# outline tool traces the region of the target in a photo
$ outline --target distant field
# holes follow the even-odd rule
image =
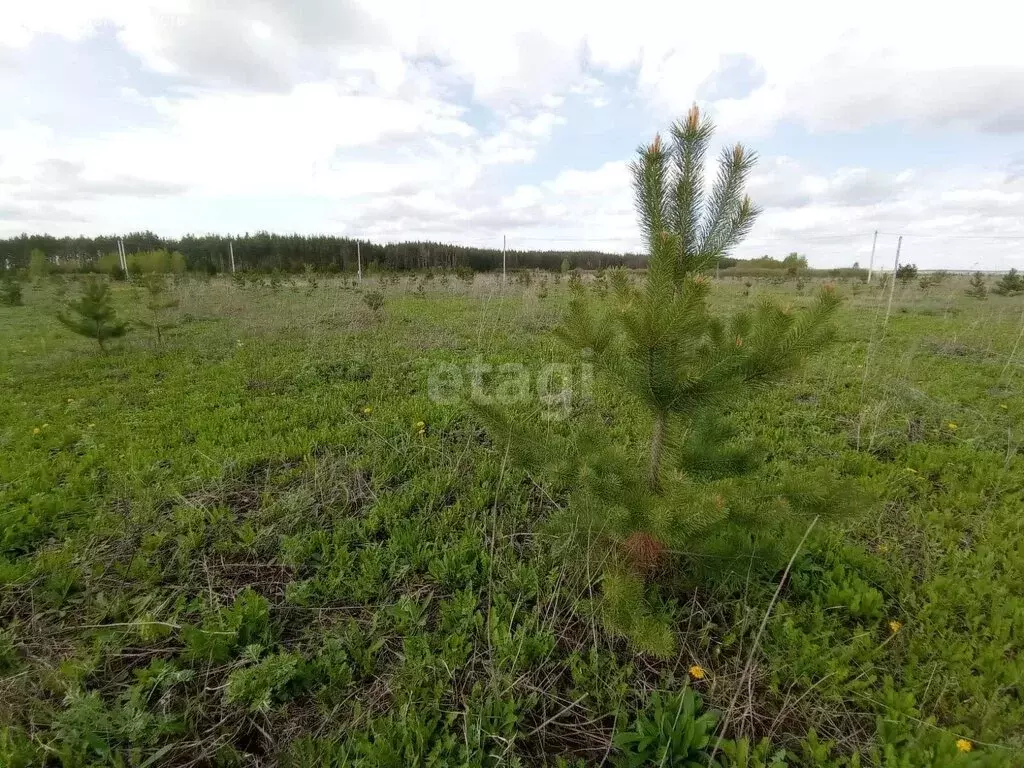
[[[241,286],[226,277],[175,285],[177,326],[161,346],[141,327],[103,353],[55,322],[62,286],[47,279],[25,289],[25,306],[0,308],[0,766],[595,765],[622,758],[617,734],[645,731],[655,689],[668,696],[689,684],[709,711],[733,708],[725,738],[752,740],[723,745],[714,758],[725,766],[1007,766],[1024,764],[1024,386],[1023,297],[965,297],[966,278],[954,277],[924,291],[915,284],[889,292],[843,279],[838,341],[786,386],[736,407],[732,421],[770,446],[770,473],[800,466],[855,479],[870,500],[854,522],[816,528],[753,646],[781,573],[756,574],[712,588],[682,572],[669,605],[680,651],[668,661],[646,657],[604,632],[589,606],[593,586],[554,556],[547,518],[562,500],[509,464],[462,402],[432,400],[429,379],[440,364],[561,363],[565,353],[549,332],[569,299],[565,279],[535,275],[502,287],[494,276],[355,283],[335,277]],[[821,282],[728,277],[713,284],[715,306],[733,309],[767,292],[800,305]],[[602,414],[626,447],[641,447],[640,410],[628,401],[604,399]],[[115,302],[128,318],[142,317],[140,289],[118,283]],[[383,309],[371,312],[362,295],[382,289]],[[584,289],[601,290],[591,274]]]

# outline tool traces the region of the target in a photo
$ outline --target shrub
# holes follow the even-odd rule
[[[1024,293],[1024,277],[1015,269],[1011,269],[1008,273],[1000,278],[997,282],[993,290],[996,293],[1003,296],[1016,296]]]
[[[915,264],[905,264],[899,266],[896,270],[895,277],[902,285],[906,285],[916,279],[919,271]]]
[[[29,272],[32,278],[40,279],[46,276],[50,270],[50,265],[45,253],[39,249],[33,249],[30,254],[29,265]]]
[[[965,293],[969,296],[978,299],[985,299],[987,296],[987,285],[981,272],[975,272],[969,283],[969,287]]]
[[[21,306],[23,303],[22,289],[20,283],[13,274],[7,273],[0,284],[0,304],[7,306]]]

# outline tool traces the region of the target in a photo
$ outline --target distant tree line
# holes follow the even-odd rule
[[[236,270],[298,272],[307,268],[327,272],[356,272],[358,248],[364,270],[409,270],[466,268],[480,272],[500,270],[502,266],[502,250],[428,242],[409,242],[382,244],[335,236],[280,235],[263,232],[230,238],[218,235],[188,236],[178,239],[160,237],[150,232],[137,232],[122,236],[76,237],[57,237],[46,235],[24,235],[0,241],[0,268],[23,269],[30,267],[34,254],[43,254],[49,266],[68,271],[114,271],[118,266],[117,240],[123,240],[129,263],[153,260],[150,256],[133,260],[132,255],[160,253],[182,260],[187,270],[215,273],[230,272],[232,247]],[[631,254],[612,254],[595,251],[535,251],[509,250],[506,257],[508,269],[535,269],[560,270],[566,260],[571,268],[590,270],[612,266],[644,267],[647,257]]]
[[[321,272],[356,272],[358,250],[365,272],[440,269],[484,272],[502,270],[502,250],[417,241],[386,244],[335,236],[284,235],[261,232],[233,237],[212,235],[163,238],[151,232],[133,232],[122,236],[58,237],[47,235],[24,235],[0,240],[0,269],[22,270],[37,274],[45,271],[119,273],[118,239],[123,240],[129,273],[201,271],[211,274],[230,272],[232,248],[236,270],[259,272],[299,272],[309,269]],[[590,251],[509,250],[506,255],[507,270],[540,269],[553,271],[590,270],[616,266],[646,268],[647,255]],[[858,267],[822,270],[810,269],[806,256],[793,252],[780,259],[769,256],[746,260],[723,257],[716,262],[715,271],[723,277],[792,276],[857,277],[866,278],[867,270]]]

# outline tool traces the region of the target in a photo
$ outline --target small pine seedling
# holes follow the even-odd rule
[[[22,290],[20,283],[13,274],[6,274],[0,286],[0,304],[7,306],[19,306],[23,305]]]
[[[131,329],[127,323],[118,319],[117,314],[111,303],[109,284],[95,277],[91,277],[86,281],[79,299],[68,303],[67,308],[70,312],[58,314],[58,320],[69,329],[83,336],[95,339],[102,352],[106,350],[105,343],[108,339],[121,338]]]
[[[166,318],[166,312],[179,306],[179,300],[167,296],[167,286],[165,278],[161,274],[151,273],[144,278],[143,285],[149,295],[145,306],[149,313],[151,319],[139,321],[142,326],[154,331],[158,345],[162,344],[163,335],[168,329],[173,328],[176,324]]]

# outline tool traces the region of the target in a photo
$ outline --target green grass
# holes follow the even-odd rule
[[[897,287],[887,323],[885,294],[846,282],[837,343],[783,388],[736,407],[734,421],[771,446],[770,473],[797,467],[854,479],[872,500],[844,528],[815,527],[757,638],[781,574],[751,567],[738,578],[710,580],[697,570],[680,572],[666,610],[679,637],[678,656],[666,661],[639,655],[603,630],[591,607],[595,586],[557,553],[557,534],[545,522],[562,500],[507,463],[462,403],[432,403],[427,378],[440,362],[522,362],[534,369],[565,356],[548,332],[567,301],[566,282],[499,287],[480,276],[470,288],[462,282],[390,285],[378,316],[345,281],[241,288],[226,278],[178,285],[178,325],[161,348],[140,328],[104,354],[55,322],[59,288],[49,281],[25,290],[25,306],[0,309],[0,765],[571,765],[660,762],[659,746],[706,759],[716,740],[685,740],[677,720],[726,732],[714,756],[725,765],[1017,765],[1024,757],[1024,535],[1022,348],[1017,348],[1024,302],[1011,298],[969,299],[957,280],[929,290]],[[715,305],[733,309],[767,291],[800,303],[813,287],[752,281],[726,279],[715,285]],[[606,420],[625,445],[641,449],[645,426],[632,403],[603,399]],[[143,316],[137,289],[117,286],[117,304],[128,317]],[[688,680],[693,664],[706,670],[703,680]]]

